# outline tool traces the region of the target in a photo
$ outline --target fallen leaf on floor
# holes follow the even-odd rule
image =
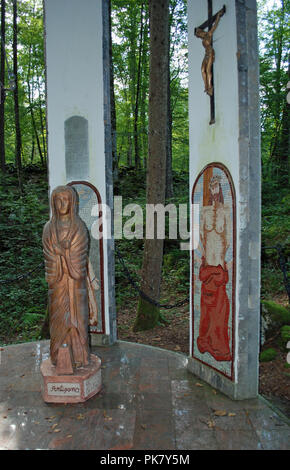
[[[83,414],[79,414],[77,417],[78,420],[82,420],[86,418],[85,417]]]
[[[54,429],[54,431],[52,432],[57,433],[61,431],[61,429],[60,429]]]
[[[45,417],[46,420],[52,420],[57,416],[55,415],[50,417]]]
[[[197,383],[196,382],[195,386],[202,387],[203,387],[203,384]]]
[[[211,428],[215,427],[215,422],[213,420],[209,420],[207,423],[207,425],[210,429]]]
[[[173,349],[178,351],[181,350],[181,347],[177,345],[177,346]]]
[[[228,413],[229,418],[230,417],[232,417],[236,416],[236,413],[230,413],[232,412]]]
[[[218,410],[214,411],[214,413],[217,417],[218,416],[222,417],[227,415],[228,414],[227,411],[223,410]]]
[[[141,428],[144,430],[146,430],[147,426],[143,424],[141,424]]]
[[[58,423],[54,423],[56,424],[53,424],[51,428],[54,429],[58,426]]]
[[[66,438],[70,438],[74,437],[70,434],[66,436]]]

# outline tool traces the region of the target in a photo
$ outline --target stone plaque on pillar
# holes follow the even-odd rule
[[[103,239],[97,239],[92,234],[92,227],[99,222],[102,212],[102,204],[113,209],[112,153],[111,146],[110,93],[109,20],[109,0],[45,0],[45,34],[47,101],[48,158],[49,168],[49,183],[50,193],[59,185],[72,185],[78,194],[79,214],[86,226],[90,236],[89,263],[90,283],[89,287],[90,305],[90,313],[89,326],[91,334],[91,344],[105,345],[114,343],[116,339],[116,323],[114,281],[114,244],[111,224],[114,217],[102,219],[103,232],[110,236]]]
[[[191,328],[189,370],[234,399],[244,399],[254,397],[258,394],[259,323],[260,307],[259,295],[260,283],[260,130],[258,88],[258,58],[256,4],[255,0],[189,0],[188,6],[189,60],[189,112],[190,134],[190,195],[193,206],[192,217],[191,295]]]
[[[73,180],[77,178],[80,180],[85,180],[89,178],[89,151],[88,147],[89,143],[88,138],[88,121],[84,117],[78,116],[72,116],[65,121],[65,152],[66,174],[67,180]]]

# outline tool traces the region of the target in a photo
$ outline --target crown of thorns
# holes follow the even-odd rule
[[[219,183],[220,185],[221,181],[221,177],[218,175],[213,176],[210,180],[210,186],[214,185],[214,183]]]

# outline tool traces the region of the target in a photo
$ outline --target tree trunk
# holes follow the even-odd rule
[[[33,134],[32,138],[32,142],[31,155],[30,163],[33,164],[35,151],[35,139]]]
[[[113,172],[114,181],[118,181],[118,163],[117,148],[116,133],[117,129],[116,114],[115,98],[114,87],[114,72],[112,58],[112,32],[111,9],[111,0],[109,2],[109,44],[110,66],[110,90],[111,112],[111,126],[112,148]]]
[[[21,150],[22,145],[21,142],[21,133],[19,111],[18,86],[18,80],[17,76],[18,72],[17,46],[17,35],[18,31],[17,24],[17,0],[13,0],[13,71],[15,79],[14,98],[14,104],[15,124],[16,140],[15,155],[15,159],[18,175],[20,191],[22,192],[22,184],[21,175],[22,171]]]
[[[169,0],[149,0],[150,30],[150,61],[149,94],[149,127],[147,177],[147,204],[165,204],[166,166],[166,148],[168,95],[168,32]],[[158,303],[160,299],[160,289],[164,239],[157,239],[156,228],[155,229],[154,239],[145,239],[142,270],[142,278],[141,289],[145,294]],[[134,331],[153,328],[159,320],[159,307],[140,297],[134,327]]]
[[[5,0],[1,0],[1,37],[2,39],[0,43],[1,45],[0,73],[0,94],[1,92],[0,101],[0,167],[3,172],[5,172],[6,161],[5,150],[5,110],[4,106],[5,94],[4,88],[5,82],[5,24],[6,2]]]
[[[140,160],[139,145],[138,126],[139,108],[139,104],[141,80],[141,65],[142,59],[143,37],[143,27],[144,29],[143,18],[144,4],[143,1],[141,6],[140,21],[140,33],[138,59],[137,81],[136,90],[136,97],[134,115],[134,132],[135,154],[135,167],[137,171],[140,167]]]
[[[131,166],[133,166],[133,160],[135,156],[135,151],[134,147],[135,143],[134,134],[134,116],[136,97],[136,58],[137,36],[137,25],[138,21],[135,13],[134,2],[129,2],[130,20],[129,48],[128,57],[129,84],[130,113],[129,118],[130,123],[128,127],[128,131],[132,134],[128,137],[130,140],[130,146],[128,150],[128,162],[131,161]]]
[[[282,61],[283,39],[283,28],[285,12],[284,1],[282,0],[282,4],[280,22],[276,31],[277,41],[277,49],[275,54],[276,76],[274,86],[276,99],[275,100],[275,104],[274,117],[275,127],[274,136],[271,147],[270,156],[272,160],[273,156],[277,161],[277,150],[281,126],[281,102],[283,98],[283,94],[281,92],[282,87],[281,80],[281,76],[282,68],[281,70]]]
[[[34,105],[32,100],[33,92],[33,88],[31,92],[31,88],[30,84],[31,66],[31,51],[32,47],[30,44],[29,51],[29,64],[28,68],[27,79],[28,97],[30,110],[32,126],[36,138],[38,150],[42,165],[44,165],[44,160],[37,128],[34,113]]]
[[[142,73],[142,83],[140,97],[140,116],[142,133],[141,136],[142,149],[143,161],[143,168],[146,169],[147,167],[148,142],[147,121],[147,109],[146,105],[147,101],[148,77],[148,65],[149,43],[149,14],[146,8],[146,15],[144,25],[144,32],[143,36],[144,38],[143,42],[142,57],[142,65],[141,69]]]
[[[45,133],[45,118],[43,117],[43,113],[41,95],[41,89],[39,79],[39,75],[37,78],[38,91],[39,97],[39,113],[41,132],[42,139],[43,155],[44,163],[46,163],[47,157],[46,142]]]
[[[289,184],[289,166],[290,144],[290,104],[288,103],[286,98],[285,98],[283,109],[281,123],[281,129],[279,137],[279,141],[277,145],[277,158],[279,159],[280,165],[279,172],[280,170],[280,176],[284,177],[284,184]],[[288,84],[290,81],[290,53],[288,56]]]
[[[166,199],[173,198],[173,185],[172,162],[172,114],[171,103],[170,80],[170,49],[168,46],[168,60],[167,64],[168,84],[167,83],[168,89],[168,95],[167,97],[168,101],[167,124],[167,139],[166,137],[167,142],[166,163]],[[170,45],[170,22],[168,22],[168,42]]]

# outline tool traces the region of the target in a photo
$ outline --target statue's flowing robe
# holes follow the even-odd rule
[[[199,328],[199,336],[197,339],[197,344],[198,348],[201,353],[209,352],[217,361],[227,361],[231,360],[231,356],[229,343],[228,324],[230,309],[229,300],[226,291],[226,285],[229,279],[228,271],[223,269],[221,265],[217,266],[204,265],[204,263],[200,266],[199,278],[202,283],[201,290],[201,312]]]
[[[69,232],[70,248],[65,250],[65,255],[61,256],[55,253],[54,247],[60,243],[68,235],[57,228],[57,223],[50,221],[45,225],[43,233],[43,241],[46,277],[49,287],[48,297],[49,301],[50,331],[50,356],[53,364],[56,364],[57,360],[58,350],[64,343],[71,347],[74,362],[78,365],[87,365],[89,361],[88,330],[88,319],[89,313],[87,283],[87,270],[88,238],[87,231],[84,224],[79,217],[75,217],[73,224]]]

